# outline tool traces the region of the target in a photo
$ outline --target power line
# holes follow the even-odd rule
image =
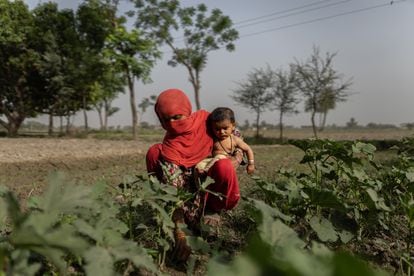
[[[307,9],[303,11],[300,11],[283,15],[273,18],[262,20],[261,20],[257,22],[247,24],[235,27],[238,29],[242,28],[259,24],[276,20],[288,17],[305,13],[312,11],[314,11],[332,6],[334,6],[348,2],[353,1],[351,0],[344,0],[342,1],[337,2],[333,3],[330,3],[326,5],[318,7]]]
[[[249,37],[259,35],[265,33],[271,32],[298,26],[303,25],[309,24],[317,22],[334,18],[347,15],[363,12],[375,9],[393,5],[397,5],[408,0],[394,0],[383,4],[375,5],[363,8],[353,10],[336,14],[328,16],[322,17],[317,18],[300,22],[290,24],[286,25],[257,32],[249,33],[241,36],[238,38],[242,38]]]
[[[234,23],[235,28],[237,29],[258,24],[283,18],[308,12],[340,4],[351,1],[353,0],[344,0],[337,2],[331,3],[324,6],[307,9],[297,12],[284,15],[274,18],[267,19],[257,22],[247,24],[243,25],[243,23],[245,23],[258,20],[263,18],[270,17],[275,15],[282,14],[290,12],[297,10],[299,10],[312,6],[318,5],[325,2],[329,2],[333,0],[324,0],[300,6],[297,7],[284,10],[265,15],[244,20]],[[173,39],[177,42],[180,42],[184,41],[184,36],[180,36]],[[242,24],[242,26],[238,26],[238,27],[235,25],[239,25]]]
[[[318,18],[300,22],[281,26],[276,28],[273,28],[257,32],[251,33],[241,36],[239,37],[241,38],[253,36],[261,34],[280,30],[298,26],[312,23],[325,20],[330,19],[341,16],[353,14],[366,11],[375,9],[387,6],[399,4],[408,0],[395,0],[386,3],[367,7],[365,8],[357,9],[333,15]]]
[[[241,25],[239,24],[243,25],[243,23],[246,23],[258,20],[265,18],[283,14],[297,10],[300,10],[309,7],[321,4],[321,3],[333,1],[331,0],[324,0],[320,1],[304,5],[297,7],[292,8],[280,11],[274,12],[269,14],[256,17],[239,21],[234,23],[234,26]],[[346,0],[349,1],[351,0]]]

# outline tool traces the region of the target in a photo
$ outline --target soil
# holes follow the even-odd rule
[[[92,184],[99,180],[103,180],[112,185],[118,184],[128,175],[144,174],[145,170],[145,154],[150,144],[138,141],[99,140],[93,139],[13,138],[0,138],[0,185],[5,185],[15,192],[22,200],[33,194],[40,194],[47,184],[49,175],[55,171],[60,171],[66,174],[70,179],[87,184]]]

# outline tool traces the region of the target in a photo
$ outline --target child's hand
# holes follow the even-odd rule
[[[196,168],[195,171],[197,175],[203,175],[208,173],[204,170],[199,168]]]
[[[254,173],[255,169],[255,168],[254,164],[248,164],[246,168],[247,173],[250,175]]]

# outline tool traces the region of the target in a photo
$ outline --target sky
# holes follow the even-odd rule
[[[235,42],[236,50],[230,53],[223,49],[209,53],[206,69],[201,73],[201,94],[200,99],[202,108],[210,111],[219,106],[227,106],[234,109],[237,121],[242,125],[246,119],[253,123],[255,116],[254,112],[237,104],[231,97],[240,83],[246,80],[247,74],[254,69],[266,67],[288,69],[288,65],[296,60],[305,61],[310,57],[314,46],[319,47],[322,54],[328,52],[337,54],[333,62],[333,68],[342,75],[344,80],[353,79],[349,97],[346,102],[339,103],[336,108],[328,113],[327,124],[345,125],[352,117],[361,125],[376,123],[400,125],[401,123],[414,122],[414,34],[414,0],[387,1],[383,0],[206,0],[181,0],[183,5],[206,4],[209,9],[217,8],[230,17],[239,33],[240,38]],[[170,88],[179,88],[186,92],[195,107],[194,94],[185,67],[179,66],[173,68],[166,64],[172,52],[166,47],[161,47],[164,56],[153,69],[150,84],[137,83],[135,88],[138,103],[144,98]],[[122,108],[119,112],[109,118],[109,125],[131,125],[129,98],[127,93],[114,101],[113,105]],[[283,123],[295,126],[310,125],[310,114],[303,111],[303,105],[298,105],[299,114],[286,117]],[[274,124],[278,123],[278,111],[267,111],[262,114],[262,120]],[[141,120],[156,124],[156,116],[151,108],[142,115]],[[80,1],[68,0],[57,1],[60,8],[75,8]],[[89,123],[94,127],[98,127],[98,117],[96,112],[89,112]],[[121,10],[125,11],[132,7],[126,0],[121,0]],[[42,0],[25,0],[31,9]],[[83,125],[83,120],[81,114],[74,119],[74,125]]]

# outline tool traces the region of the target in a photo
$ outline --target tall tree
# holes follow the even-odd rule
[[[232,52],[235,48],[234,42],[238,37],[238,32],[233,28],[233,24],[231,20],[228,16],[223,15],[222,11],[218,9],[213,9],[209,15],[206,5],[202,4],[195,7],[180,7],[180,1],[176,0],[161,1],[155,0],[135,0],[137,20],[136,21],[136,27],[145,31],[160,43],[165,44],[172,50],[172,57],[167,63],[172,66],[182,65],[187,69],[189,76],[189,80],[193,87],[194,91],[195,101],[197,110],[201,108],[200,96],[201,82],[200,74],[205,69],[209,53],[222,48]],[[177,34],[182,36],[177,39]]]
[[[33,36],[38,38],[37,42],[35,46],[36,50],[40,54],[39,69],[44,82],[43,90],[43,96],[36,99],[43,103],[35,105],[38,112],[49,115],[49,136],[53,131],[53,116],[64,116],[67,111],[67,106],[74,93],[73,85],[70,80],[75,78],[71,77],[74,66],[70,66],[72,57],[77,56],[71,52],[77,44],[77,39],[75,27],[74,15],[71,10],[67,10],[59,11],[56,3],[49,2],[40,4],[32,11],[34,18],[34,23]]]
[[[289,71],[284,71],[283,69],[279,69],[275,71],[275,83],[273,89],[273,97],[272,101],[273,109],[279,111],[279,139],[283,142],[283,116],[287,114],[293,113],[297,113],[296,106],[299,101],[297,97],[297,88],[295,84],[296,80],[296,75],[293,68],[291,66]]]
[[[311,121],[314,135],[317,139],[317,130],[315,120],[316,113],[324,112],[335,107],[332,103],[336,103],[340,101],[345,101],[348,95],[348,90],[352,83],[350,80],[342,81],[342,77],[333,67],[333,60],[336,54],[327,52],[323,58],[320,54],[320,51],[318,47],[313,47],[313,52],[310,58],[305,62],[297,61],[294,65],[297,76],[296,86],[303,95],[305,99],[305,111],[311,113]],[[323,106],[323,104],[327,103],[331,104]]]
[[[76,14],[77,30],[83,50],[79,55],[78,60],[79,64],[78,91],[82,97],[82,102],[85,125],[85,129],[88,130],[88,125],[87,110],[90,109],[90,105],[94,105],[93,100],[100,100],[96,94],[92,97],[90,88],[98,81],[106,78],[108,73],[114,71],[107,68],[110,64],[104,62],[103,53],[106,41],[109,35],[114,33],[118,23],[123,21],[122,17],[116,18],[117,6],[117,1],[113,6],[112,1],[94,0],[87,0],[78,7]],[[107,89],[102,100],[106,102],[108,108],[108,98],[116,98],[116,94],[108,96],[108,92],[120,93],[116,90]]]
[[[27,117],[32,117],[36,115],[34,107],[34,103],[40,91],[39,79],[39,72],[37,66],[39,55],[33,48],[33,44],[36,38],[30,36],[33,29],[33,17],[28,9],[27,5],[21,0],[12,1],[4,0],[0,0],[0,95],[0,115],[5,116],[6,120],[0,118],[0,123],[8,132],[8,136],[16,136],[20,126]]]
[[[135,80],[148,81],[151,70],[155,64],[156,59],[159,58],[159,52],[155,43],[151,40],[144,38],[136,29],[129,32],[123,27],[119,26],[114,34],[108,37],[106,50],[107,56],[110,60],[114,64],[118,71],[122,73],[127,82],[130,98],[130,102],[132,117],[132,130],[133,138],[137,139],[137,125],[138,121],[137,106],[135,94]]]
[[[269,67],[266,69],[254,69],[248,73],[247,80],[246,80],[237,84],[239,87],[233,91],[234,93],[231,97],[238,103],[245,107],[250,109],[256,113],[256,137],[259,137],[260,120],[260,116],[262,112],[269,108],[272,100],[274,96],[272,92],[273,87],[274,83],[273,72]]]

